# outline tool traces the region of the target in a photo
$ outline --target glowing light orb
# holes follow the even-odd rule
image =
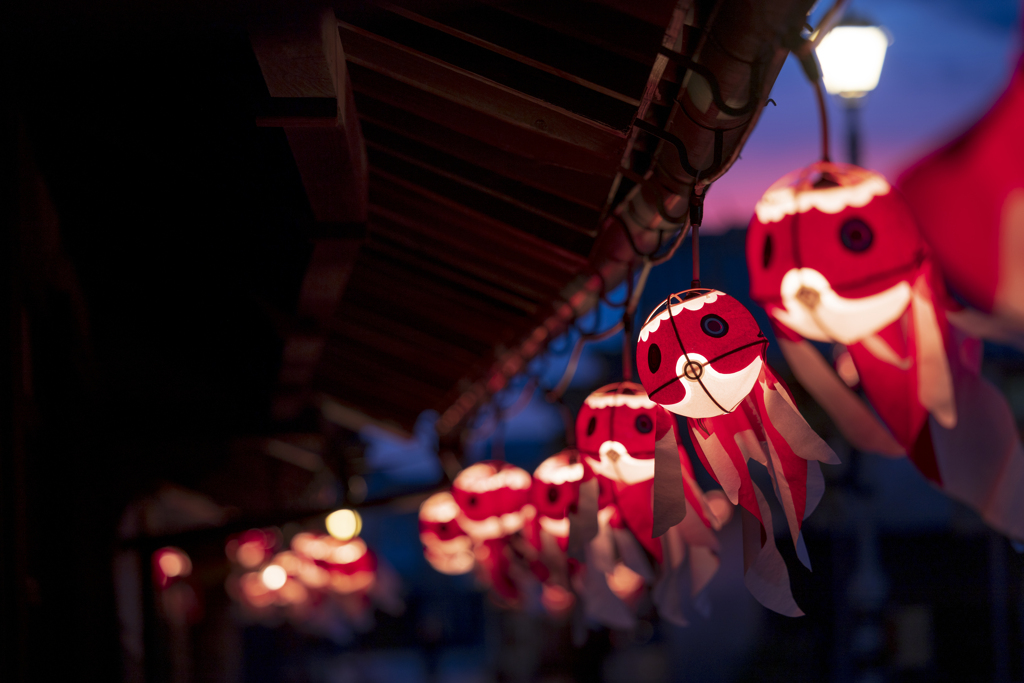
[[[352,509],[341,509],[329,514],[325,521],[328,533],[335,538],[344,541],[350,540],[359,534],[362,523],[360,515]]]
[[[264,569],[261,574],[261,578],[264,585],[271,590],[278,590],[284,586],[288,578],[287,573],[284,568],[279,565],[271,564]]]

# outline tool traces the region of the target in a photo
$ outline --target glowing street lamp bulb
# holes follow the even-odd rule
[[[270,590],[277,590],[283,587],[287,581],[287,574],[283,567],[275,564],[271,564],[264,569],[261,575],[263,584]]]
[[[361,529],[361,518],[358,513],[350,509],[340,509],[330,514],[326,519],[326,527],[329,534],[335,538],[343,541],[347,541],[358,535]]]
[[[824,38],[816,50],[823,74],[824,85],[830,94],[838,94],[846,98],[858,98],[875,89],[878,84],[887,48],[890,42],[888,34],[881,28],[874,26],[853,26],[841,25],[832,29]]]

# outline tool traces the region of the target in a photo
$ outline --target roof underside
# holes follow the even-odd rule
[[[641,9],[619,2],[492,2],[422,3],[406,0],[337,11],[339,31],[368,158],[368,229],[352,265],[350,276],[328,325],[326,344],[312,379],[313,387],[359,413],[409,430],[423,409],[443,410],[494,362],[497,351],[517,342],[538,324],[538,315],[584,270],[604,212],[613,198],[631,124],[640,107],[675,2],[649,3]]]

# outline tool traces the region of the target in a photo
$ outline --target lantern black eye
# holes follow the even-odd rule
[[[653,373],[657,372],[661,364],[662,356],[659,346],[656,344],[651,344],[648,351],[647,361],[650,372]]]
[[[651,432],[653,428],[653,423],[650,417],[646,414],[642,414],[635,419],[635,426],[638,432],[642,434],[646,434]]]
[[[715,338],[722,338],[728,331],[728,325],[725,320],[715,314],[707,314],[701,320],[701,328],[704,333]]]
[[[840,229],[840,238],[843,245],[846,249],[855,252],[862,252],[868,249],[871,245],[873,241],[873,232],[869,226],[862,220],[854,218],[843,223]]]
[[[547,495],[548,502],[553,503],[557,501],[559,496],[557,488],[553,486],[548,488]]]
[[[766,236],[764,243],[762,258],[763,268],[767,269],[771,260],[773,247],[772,238],[770,234]]]
[[[588,423],[587,428],[587,437],[593,434],[596,428],[596,417],[591,417]]]
[[[475,496],[470,496],[468,499],[467,504],[470,506],[475,506],[477,503],[477,497]]]

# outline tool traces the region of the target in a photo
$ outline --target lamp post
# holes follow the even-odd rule
[[[826,34],[816,51],[822,70],[825,88],[829,94],[838,95],[846,111],[849,162],[860,166],[860,111],[865,95],[877,87],[890,37],[882,28],[857,20],[847,20]]]
[[[853,617],[849,632],[843,640],[848,651],[839,660],[852,665],[852,679],[858,683],[885,680],[884,670],[881,664],[884,648],[884,633],[882,614],[888,595],[888,581],[881,561],[874,505],[874,489],[868,472],[855,460],[851,478],[852,490],[848,500],[855,520],[856,556],[845,597]],[[862,20],[845,19],[824,37],[816,50],[826,90],[829,94],[838,95],[846,111],[848,159],[851,164],[860,166],[860,110],[865,98],[878,84],[890,37],[883,29]],[[862,454],[850,452],[851,458],[862,459]]]

